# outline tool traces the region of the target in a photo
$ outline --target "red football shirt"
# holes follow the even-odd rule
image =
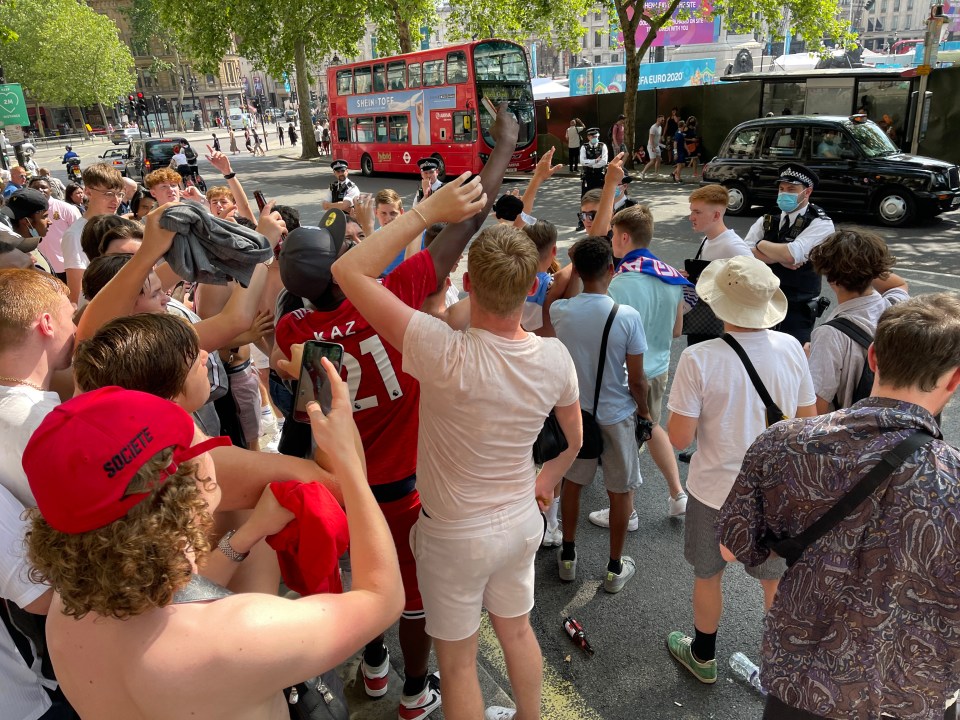
[[[415,473],[419,419],[419,382],[402,370],[402,357],[399,351],[380,338],[349,300],[345,301],[333,311],[298,310],[284,316],[276,326],[275,336],[278,347],[289,357],[290,345],[311,340],[319,340],[343,344],[344,353],[341,373],[347,383],[365,453],[369,483],[375,485],[398,481]],[[431,256],[424,250],[401,264],[380,282],[407,305],[419,309],[428,295],[437,290],[437,277]]]

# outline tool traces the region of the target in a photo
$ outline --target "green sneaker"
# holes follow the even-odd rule
[[[679,631],[669,633],[667,640],[667,646],[673,657],[685,667],[700,681],[706,684],[714,684],[717,679],[717,665],[716,658],[705,663],[701,663],[694,658],[691,648],[692,638]]]

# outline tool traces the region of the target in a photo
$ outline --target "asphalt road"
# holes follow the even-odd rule
[[[762,633],[762,598],[759,586],[737,566],[728,569],[725,580],[725,610],[718,637],[719,679],[715,686],[703,686],[672,660],[664,645],[670,630],[692,631],[691,591],[692,575],[682,556],[683,521],[666,517],[667,486],[646,452],[640,457],[644,483],[635,497],[641,528],[628,536],[625,552],[637,561],[637,575],[620,595],[609,596],[600,587],[607,556],[607,532],[586,522],[586,512],[606,505],[600,480],[585,491],[578,537],[579,579],[567,585],[557,579],[556,550],[541,550],[537,560],[537,590],[532,622],[543,648],[545,679],[545,718],[672,718],[760,718],[763,702],[748,686],[733,680],[726,661],[737,650],[757,658]],[[913,294],[960,289],[960,214],[949,213],[918,226],[898,230],[880,229],[899,260],[896,271],[908,280]],[[298,207],[305,225],[319,217],[325,190],[332,178],[327,164],[300,162],[275,148],[271,136],[271,150],[266,158],[237,155],[233,164],[248,194],[261,188],[267,196]],[[653,250],[665,261],[678,266],[695,253],[699,240],[689,228],[686,197],[695,185],[675,185],[664,180],[633,183],[631,195],[651,205],[657,222]],[[542,188],[534,214],[560,227],[560,256],[580,236],[574,232],[580,190],[576,178],[557,176]],[[507,688],[504,666],[486,624],[481,635],[481,668],[495,684]],[[404,176],[364,178],[353,176],[363,192],[374,192],[385,187],[393,187],[409,202],[416,190],[417,179]],[[597,654],[589,660],[568,640],[560,624],[567,614],[580,619]],[[384,701],[356,706],[354,717],[371,718],[394,716],[396,704]],[[949,441],[958,442],[957,413],[951,405],[944,414],[944,430]],[[730,218],[728,224],[743,235],[759,214],[758,209],[751,217]],[[108,145],[77,146],[85,166]],[[672,371],[683,347],[682,338],[674,343]],[[201,171],[213,185],[212,168],[201,160]],[[40,159],[57,168],[50,151],[41,151]],[[862,218],[834,218],[838,222],[864,223]],[[523,182],[511,181],[508,186],[523,188]],[[688,466],[680,464],[684,478]]]

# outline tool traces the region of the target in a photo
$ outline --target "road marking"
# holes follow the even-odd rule
[[[541,710],[541,716],[553,720],[604,720],[601,716],[588,706],[584,698],[577,692],[572,683],[562,678],[545,659],[543,669],[543,684]],[[487,663],[495,669],[502,679],[508,678],[506,666],[500,646],[486,612],[484,611],[478,635],[479,653]],[[581,652],[571,644],[569,653],[575,656]]]

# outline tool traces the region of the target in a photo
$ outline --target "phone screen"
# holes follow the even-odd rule
[[[488,97],[481,98],[481,102],[484,107],[487,111],[493,118],[497,118],[497,108]]]
[[[310,341],[304,344],[302,363],[294,412],[294,419],[300,422],[309,423],[309,417],[306,409],[308,402],[317,401],[323,413],[327,414],[331,411],[332,392],[326,372],[321,363],[321,359],[326,357],[339,372],[341,367],[344,349],[340,344],[318,341]]]
[[[262,191],[258,190],[254,192],[254,194],[259,210],[262,211],[267,203],[266,199]]]

